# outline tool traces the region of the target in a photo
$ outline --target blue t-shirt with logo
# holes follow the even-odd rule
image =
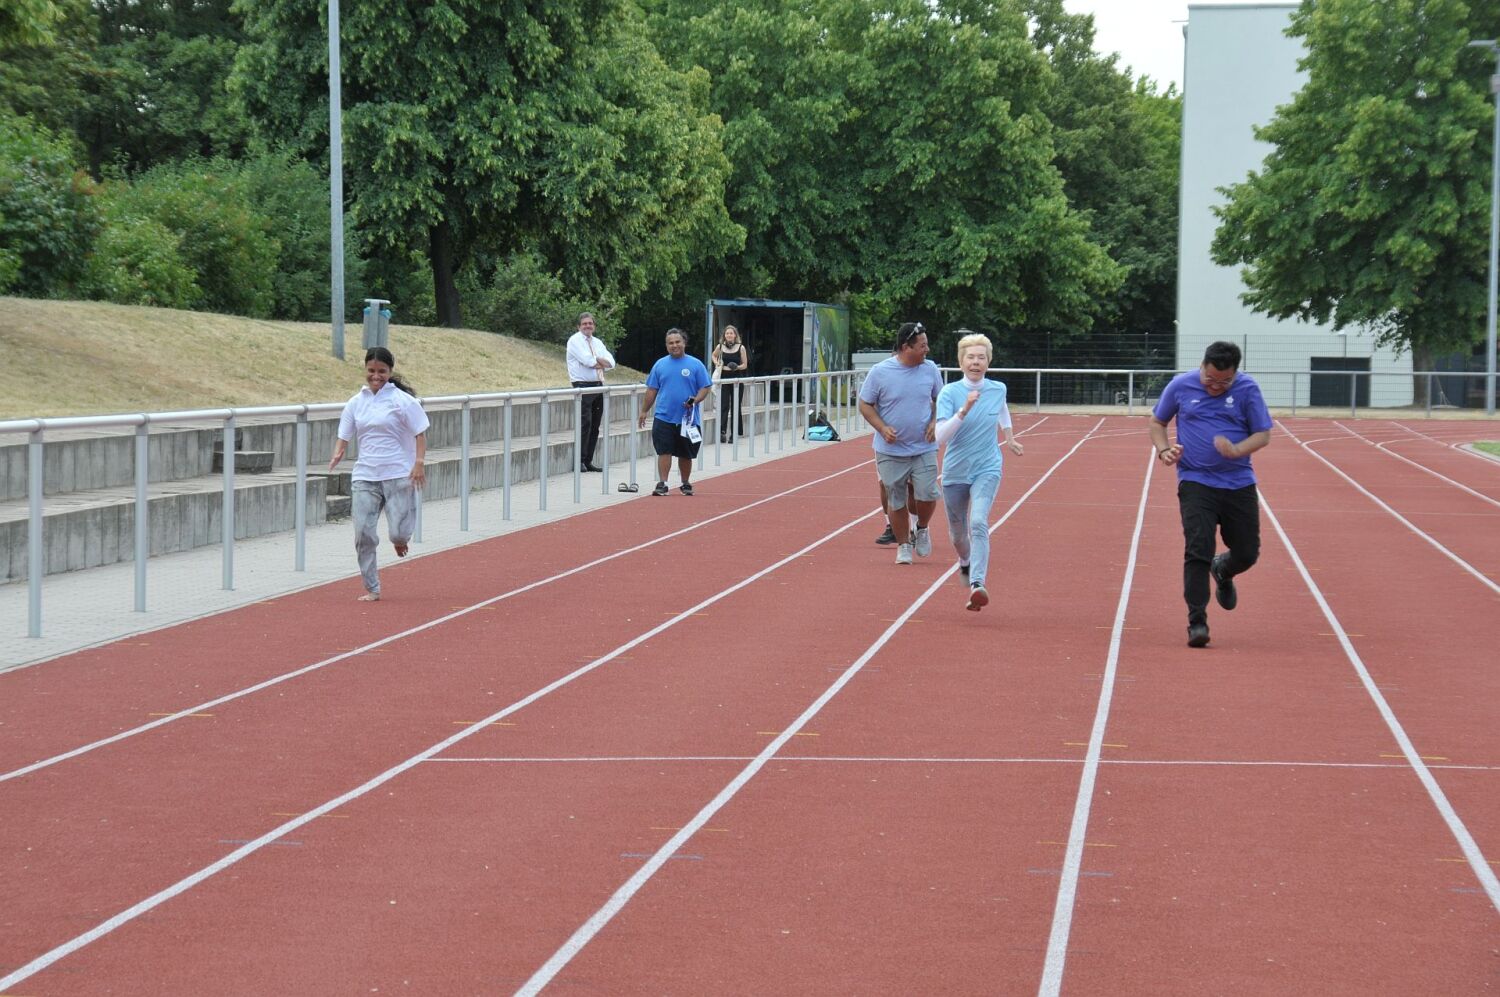
[[[985,379],[978,388],[980,395],[963,419],[961,425],[946,446],[942,474],[944,484],[971,484],[981,475],[1002,473],[1002,456],[998,441],[1000,414],[1006,407],[1007,388],[1003,382]],[[963,407],[972,388],[966,379],[948,383],[942,390],[937,401],[937,417],[940,424],[953,416]]]
[[[1214,436],[1223,435],[1232,443],[1238,443],[1256,433],[1271,430],[1273,423],[1259,386],[1250,376],[1239,372],[1228,391],[1218,396],[1210,395],[1201,382],[1199,368],[1176,376],[1163,391],[1153,412],[1154,418],[1165,424],[1176,418],[1176,440],[1183,448],[1177,467],[1179,479],[1224,489],[1242,488],[1256,483],[1250,457],[1227,458],[1218,453],[1213,443]]]
[[[646,384],[658,392],[654,409],[654,419],[680,424],[686,411],[684,404],[712,383],[705,365],[697,358],[685,355],[679,359],[669,355],[657,361],[649,373]],[[702,426],[701,405],[695,405],[692,411],[692,424]]]

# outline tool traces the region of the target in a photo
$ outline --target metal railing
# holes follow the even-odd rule
[[[147,612],[147,566],[150,556],[149,484],[151,471],[149,433],[152,426],[216,423],[222,432],[221,588],[234,589],[236,428],[249,420],[294,418],[295,519],[292,531],[294,570],[305,571],[310,417],[341,413],[344,402],[0,421],[0,436],[26,434],[28,637],[42,636],[43,581],[46,575],[45,488],[47,434],[78,430],[133,429],[133,510],[134,611]],[[517,442],[513,430],[516,405],[535,404],[539,407],[538,454],[538,509],[546,511],[551,441],[549,415],[553,402],[572,399],[573,503],[582,501],[581,410],[584,395],[603,394],[601,422],[601,492],[611,491],[613,408],[624,403],[628,431],[628,482],[636,483],[641,434],[636,417],[646,385],[632,384],[583,389],[563,388],[420,398],[424,409],[459,408],[458,529],[470,531],[471,464],[473,459],[472,417],[475,407],[499,407],[501,519],[511,520]],[[754,459],[758,442],[764,455],[786,450],[789,429],[792,447],[800,443],[813,413],[822,413],[847,435],[856,425],[855,395],[864,372],[841,372],[730,379],[737,412],[743,403],[744,427],[726,445],[718,431],[723,414],[718,383],[713,390],[714,404],[704,412],[705,433],[713,426],[697,457],[697,467],[722,466],[725,457],[738,462],[742,440]],[[422,494],[418,491],[414,543],[422,540]]]

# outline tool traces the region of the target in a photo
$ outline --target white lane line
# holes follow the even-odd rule
[[[1077,758],[1007,757],[838,756],[784,756],[777,758],[778,763],[985,765],[1082,765],[1085,759]],[[677,755],[673,756],[521,756],[441,757],[429,759],[426,764],[517,764],[713,762],[749,762],[755,757],[748,755]],[[1136,759],[1100,759],[1101,766],[1224,767],[1321,768],[1336,769],[1390,769],[1407,772],[1407,764],[1392,762],[1330,762],[1295,760]],[[1500,771],[1500,765],[1472,765],[1436,764],[1429,767],[1436,770],[1477,771]]]
[[[597,669],[725,597],[739,591],[784,566],[798,562],[805,555],[877,514],[874,510],[856,518],[796,552],[781,559],[670,618],[589,663],[561,677],[372,778],[361,785],[253,839],[217,861],[167,887],[29,962],[0,979],[0,993],[5,991],[58,961],[174,898],[310,822],[353,801],[483,729]]]
[[[1298,438],[1286,427],[1282,426],[1284,432],[1301,446],[1303,450],[1323,463],[1357,490],[1404,525],[1414,534],[1422,539],[1496,594],[1500,596],[1500,586],[1465,560],[1418,527],[1331,462]]]
[[[567,570],[514,589],[381,639],[196,705],[188,707],[166,716],[5,773],[0,773],[0,783],[15,779],[155,729],[176,721],[253,694],[454,620],[500,602],[510,599],[601,565],[687,534],[694,530],[852,472],[874,462],[870,460],[804,483],[637,545],[595,559]]]
[[[1497,911],[1500,912],[1500,883],[1474,839],[1446,797],[1427,764],[1416,749],[1363,662],[1270,506],[1262,492],[1260,502],[1308,589],[1331,627],[1364,688],[1391,732],[1408,764],[1415,773],[1456,840],[1464,856]]]
[[[1334,423],[1389,456],[1408,464],[1499,509],[1500,501],[1495,499],[1444,475],[1439,472],[1390,449],[1391,443],[1406,442],[1414,442],[1410,440],[1387,441],[1377,443],[1337,421]]]
[[[1156,452],[1152,448],[1145,473],[1106,661],[1096,713],[1087,748],[1060,878],[1060,883],[1039,992],[1044,997],[1056,997],[1061,990],[1078,880],[1080,876],[1089,814],[1102,753],[1103,739],[1110,709],[1126,615],[1140,544],[1153,470],[1158,461]]]
[[[1493,467],[1495,463],[1494,459],[1469,449],[1465,449],[1465,445],[1471,442],[1476,434],[1471,433],[1455,437],[1453,441],[1448,440],[1412,429],[1404,424],[1397,422],[1393,423],[1416,437],[1434,442],[1446,447],[1469,458],[1479,460],[1489,464]]]
[[[584,922],[516,993],[520,995],[537,995],[602,930],[691,837],[709,822],[777,753],[794,736],[899,632],[902,627],[934,594],[942,589],[957,570],[956,563],[934,582],[827,689],[757,755],[707,804],[665,843],[591,916]],[[1103,423],[1102,419],[1029,488],[991,528],[992,534],[1066,461],[1078,450]]]

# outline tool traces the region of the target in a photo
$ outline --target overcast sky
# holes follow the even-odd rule
[[[1095,48],[1102,53],[1119,52],[1121,68],[1132,67],[1134,76],[1147,75],[1157,81],[1161,90],[1170,82],[1182,89],[1183,41],[1182,29],[1188,15],[1188,0],[1064,0],[1064,7],[1071,13],[1087,13],[1095,16]],[[1244,0],[1191,0],[1196,6],[1220,6]]]

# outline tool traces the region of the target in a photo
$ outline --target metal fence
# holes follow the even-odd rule
[[[214,425],[222,436],[222,486],[218,512],[221,554],[220,584],[225,591],[234,589],[236,430],[252,420],[289,419],[296,421],[291,461],[295,474],[295,516],[291,544],[295,571],[305,571],[311,420],[336,416],[343,408],[343,402],[262,407],[0,421],[0,443],[22,433],[25,437],[27,635],[41,637],[46,545],[45,505],[48,435],[81,430],[130,430],[134,436],[131,476],[134,485],[132,557],[134,564],[134,610],[146,613],[150,530],[149,483],[153,480],[149,432],[153,426]],[[579,465],[582,399],[587,395],[603,395],[599,459],[602,492],[610,492],[615,462],[628,469],[626,481],[634,485],[642,452],[650,459],[649,430],[636,428],[636,412],[647,388],[642,383],[586,389],[565,388],[421,398],[424,409],[457,409],[460,420],[457,487],[459,530],[469,531],[474,415],[482,409],[497,408],[503,520],[511,519],[516,449],[515,414],[520,406],[538,407],[536,471],[539,509],[546,510],[554,444],[571,454],[573,503],[581,502],[584,476]],[[742,445],[747,459],[799,445],[811,419],[820,415],[846,435],[856,427],[855,397],[863,372],[831,373],[736,379],[728,383],[742,414],[741,431],[726,444],[718,431],[722,405],[705,405],[705,440],[698,457],[698,467],[740,459]],[[558,403],[572,410],[571,440],[554,441],[550,421]],[[617,462],[610,429],[625,421],[627,454]],[[419,491],[414,542],[422,539],[422,497]],[[6,462],[13,474],[19,461]]]

